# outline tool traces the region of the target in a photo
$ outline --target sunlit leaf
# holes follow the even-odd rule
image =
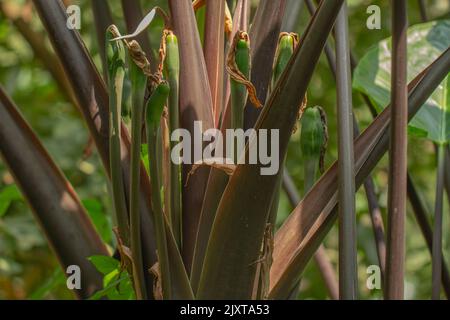
[[[380,42],[363,57],[355,70],[354,76],[353,87],[358,90],[369,95],[379,112],[390,102],[391,61],[391,37]],[[416,25],[408,29],[408,82],[412,79],[450,46],[450,19]],[[411,122],[409,132],[432,140],[437,143],[447,143],[450,138],[450,101],[449,97],[450,87],[448,76],[434,92]]]
[[[94,265],[98,271],[105,275],[110,273],[119,267],[120,263],[119,261],[111,257],[100,255],[96,255],[88,258]]]

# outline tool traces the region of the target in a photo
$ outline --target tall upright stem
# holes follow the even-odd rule
[[[355,193],[354,155],[353,150],[352,98],[351,91],[351,70],[349,46],[347,12],[347,5],[345,1],[336,20],[336,61],[338,120],[338,140],[339,158],[338,162],[339,172],[339,269],[340,299],[350,300],[357,299],[357,271],[356,236]]]
[[[155,235],[157,246],[157,252],[159,267],[159,275],[161,283],[162,295],[165,300],[172,299],[172,293],[171,276],[176,275],[171,273],[168,250],[168,239],[166,235],[166,224],[161,195],[161,183],[158,176],[157,149],[157,141],[159,126],[163,108],[167,101],[170,89],[169,85],[163,81],[155,87],[152,94],[147,102],[146,111],[146,130],[150,179],[152,191],[151,200],[153,212],[153,220],[155,228]]]
[[[407,175],[407,133],[408,111],[407,80],[407,13],[405,0],[396,0],[392,2],[393,12],[392,18],[393,34],[392,42],[391,101],[392,108],[391,117],[391,127],[389,155],[388,213],[387,244],[386,277],[386,299],[404,299],[404,270],[405,246],[406,185]]]
[[[139,208],[140,201],[140,171],[141,157],[140,157],[144,100],[146,87],[146,77],[136,64],[130,61],[130,72],[132,85],[131,140],[130,197],[129,203],[130,211],[130,241],[133,260],[133,277],[136,294],[137,299],[147,299],[147,294],[145,287],[145,280],[141,241],[141,224]]]
[[[115,26],[111,26],[106,33],[106,50],[108,65],[108,77],[109,99],[109,136],[110,148],[109,152],[111,184],[112,188],[112,195],[119,233],[125,245],[129,247],[130,233],[129,235],[128,215],[125,197],[122,169],[122,157],[120,137],[121,137],[121,112],[123,100],[123,88],[125,73],[125,50],[123,44],[120,42],[111,43],[110,41],[118,32]]]
[[[179,128],[179,74],[180,70],[179,55],[178,39],[172,32],[167,37],[167,47],[166,66],[167,78],[170,88],[171,88],[168,101],[169,115],[169,130],[171,134]],[[170,200],[170,213],[173,233],[179,248],[181,251],[182,243],[182,230],[181,185],[181,165],[172,160],[170,163],[170,190],[169,194]],[[179,139],[170,139],[170,151],[179,143]]]

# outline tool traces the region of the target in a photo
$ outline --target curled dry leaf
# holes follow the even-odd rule
[[[132,254],[130,248],[124,245],[118,229],[119,228],[115,227],[114,226],[113,231],[116,237],[117,243],[117,249],[119,253],[120,257],[120,262],[121,270],[127,270],[128,274],[132,274],[132,267],[133,261]]]
[[[160,272],[159,264],[157,261],[149,270],[150,273],[154,276],[155,280],[153,284],[153,293],[155,300],[163,300],[163,294],[162,290]]]
[[[171,36],[175,36],[174,35],[173,31],[168,29],[164,29],[163,32],[160,45],[159,52],[159,57],[160,59],[157,71],[159,75],[162,75],[165,61],[167,52],[167,37]]]
[[[145,53],[142,49],[138,42],[136,40],[133,40],[129,41],[125,41],[131,57],[136,64],[143,72],[146,76],[152,76],[151,72],[150,63],[147,58]]]
[[[230,164],[233,163],[233,160],[228,158],[207,158],[209,159],[205,159],[198,161],[192,165],[192,167],[189,173],[188,174],[186,181],[186,185],[188,184],[190,175],[193,175],[198,168],[203,165],[209,166],[220,170],[224,172],[228,175],[231,176],[234,172],[236,168],[236,164]]]
[[[271,223],[267,223],[261,248],[260,258],[253,264],[258,264],[257,275],[255,281],[253,297],[256,299],[262,299],[266,300],[268,297],[270,285],[270,268],[272,264],[273,260],[274,236],[274,227]]]
[[[303,114],[306,109],[308,100],[307,99],[307,94],[305,94],[305,96],[301,103],[297,116],[297,121],[301,119]],[[297,122],[294,126],[293,131],[293,135],[298,129],[298,127]]]
[[[240,40],[244,40],[249,43],[249,37],[247,33],[243,31],[238,31],[234,38],[227,57],[226,65],[227,71],[232,79],[237,82],[243,84],[247,89],[249,96],[249,98],[253,105],[258,108],[262,108],[263,106],[259,99],[258,100],[256,89],[254,85],[245,77],[239,69],[237,65],[235,60],[235,56],[237,45]]]
[[[233,25],[233,21],[231,13],[229,7],[227,3],[225,3],[225,32],[228,37],[230,37],[232,33]]]
[[[192,5],[193,5],[194,12],[195,11],[196,11],[205,5],[206,1],[207,0],[195,0]]]

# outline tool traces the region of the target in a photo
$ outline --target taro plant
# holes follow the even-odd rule
[[[91,0],[103,73],[99,72],[78,31],[69,27],[65,1],[32,0],[55,53],[46,63],[61,89],[81,113],[106,173],[115,239],[106,244],[67,178],[63,175],[4,89],[0,88],[0,153],[42,228],[64,271],[75,265],[80,268],[81,284],[73,288],[79,299],[297,299],[302,282],[302,274],[313,256],[331,299],[358,299],[356,192],[364,184],[385,299],[403,299],[405,216],[407,194],[432,255],[433,298],[440,298],[441,283],[448,297],[450,293],[450,280],[442,251],[442,240],[445,176],[448,172],[449,106],[450,35],[448,19],[410,27],[407,35],[406,0],[394,2],[392,17],[392,40],[385,40],[367,52],[357,67],[350,49],[347,2],[343,0],[314,1],[260,0],[253,11],[249,0],[178,0],[158,1],[143,11],[139,1],[122,1],[123,21],[113,21],[108,1]],[[437,143],[438,165],[434,226],[431,230],[425,208],[406,170],[407,149],[406,132],[407,121],[411,132],[426,137]],[[324,110],[307,101],[307,92],[323,51],[336,82],[337,132],[329,131]],[[374,186],[373,171],[385,153],[390,152],[387,236]],[[287,166],[290,144],[298,132],[304,180],[302,200]],[[353,110],[352,93],[360,93],[375,117],[361,134]],[[323,242],[337,220],[339,228],[339,278]],[[42,60],[47,55],[18,19],[4,4],[1,11],[18,26]],[[327,165],[324,159],[329,135],[337,135],[338,153],[336,161]],[[298,34],[291,31],[299,18],[300,2],[305,3],[312,16]],[[278,215],[283,189],[288,196],[293,209],[286,219]],[[6,190],[17,197],[16,190]]]

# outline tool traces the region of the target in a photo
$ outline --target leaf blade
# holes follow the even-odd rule
[[[222,298],[247,299],[251,297],[259,252],[265,228],[272,197],[279,173],[272,176],[260,174],[261,164],[247,166],[240,164],[236,169],[225,190],[216,215],[208,246],[197,296],[199,298],[218,299]],[[342,1],[322,2],[317,14],[311,21],[303,42],[295,53],[262,113],[256,125],[256,129],[279,129],[279,144],[278,148],[280,159],[284,157],[289,139],[296,121],[299,107],[306,92],[307,86],[326,40],[327,36],[331,29]],[[247,157],[251,146],[247,145],[245,153]],[[285,94],[296,91],[297,95]],[[222,288],[220,292],[215,288]]]

